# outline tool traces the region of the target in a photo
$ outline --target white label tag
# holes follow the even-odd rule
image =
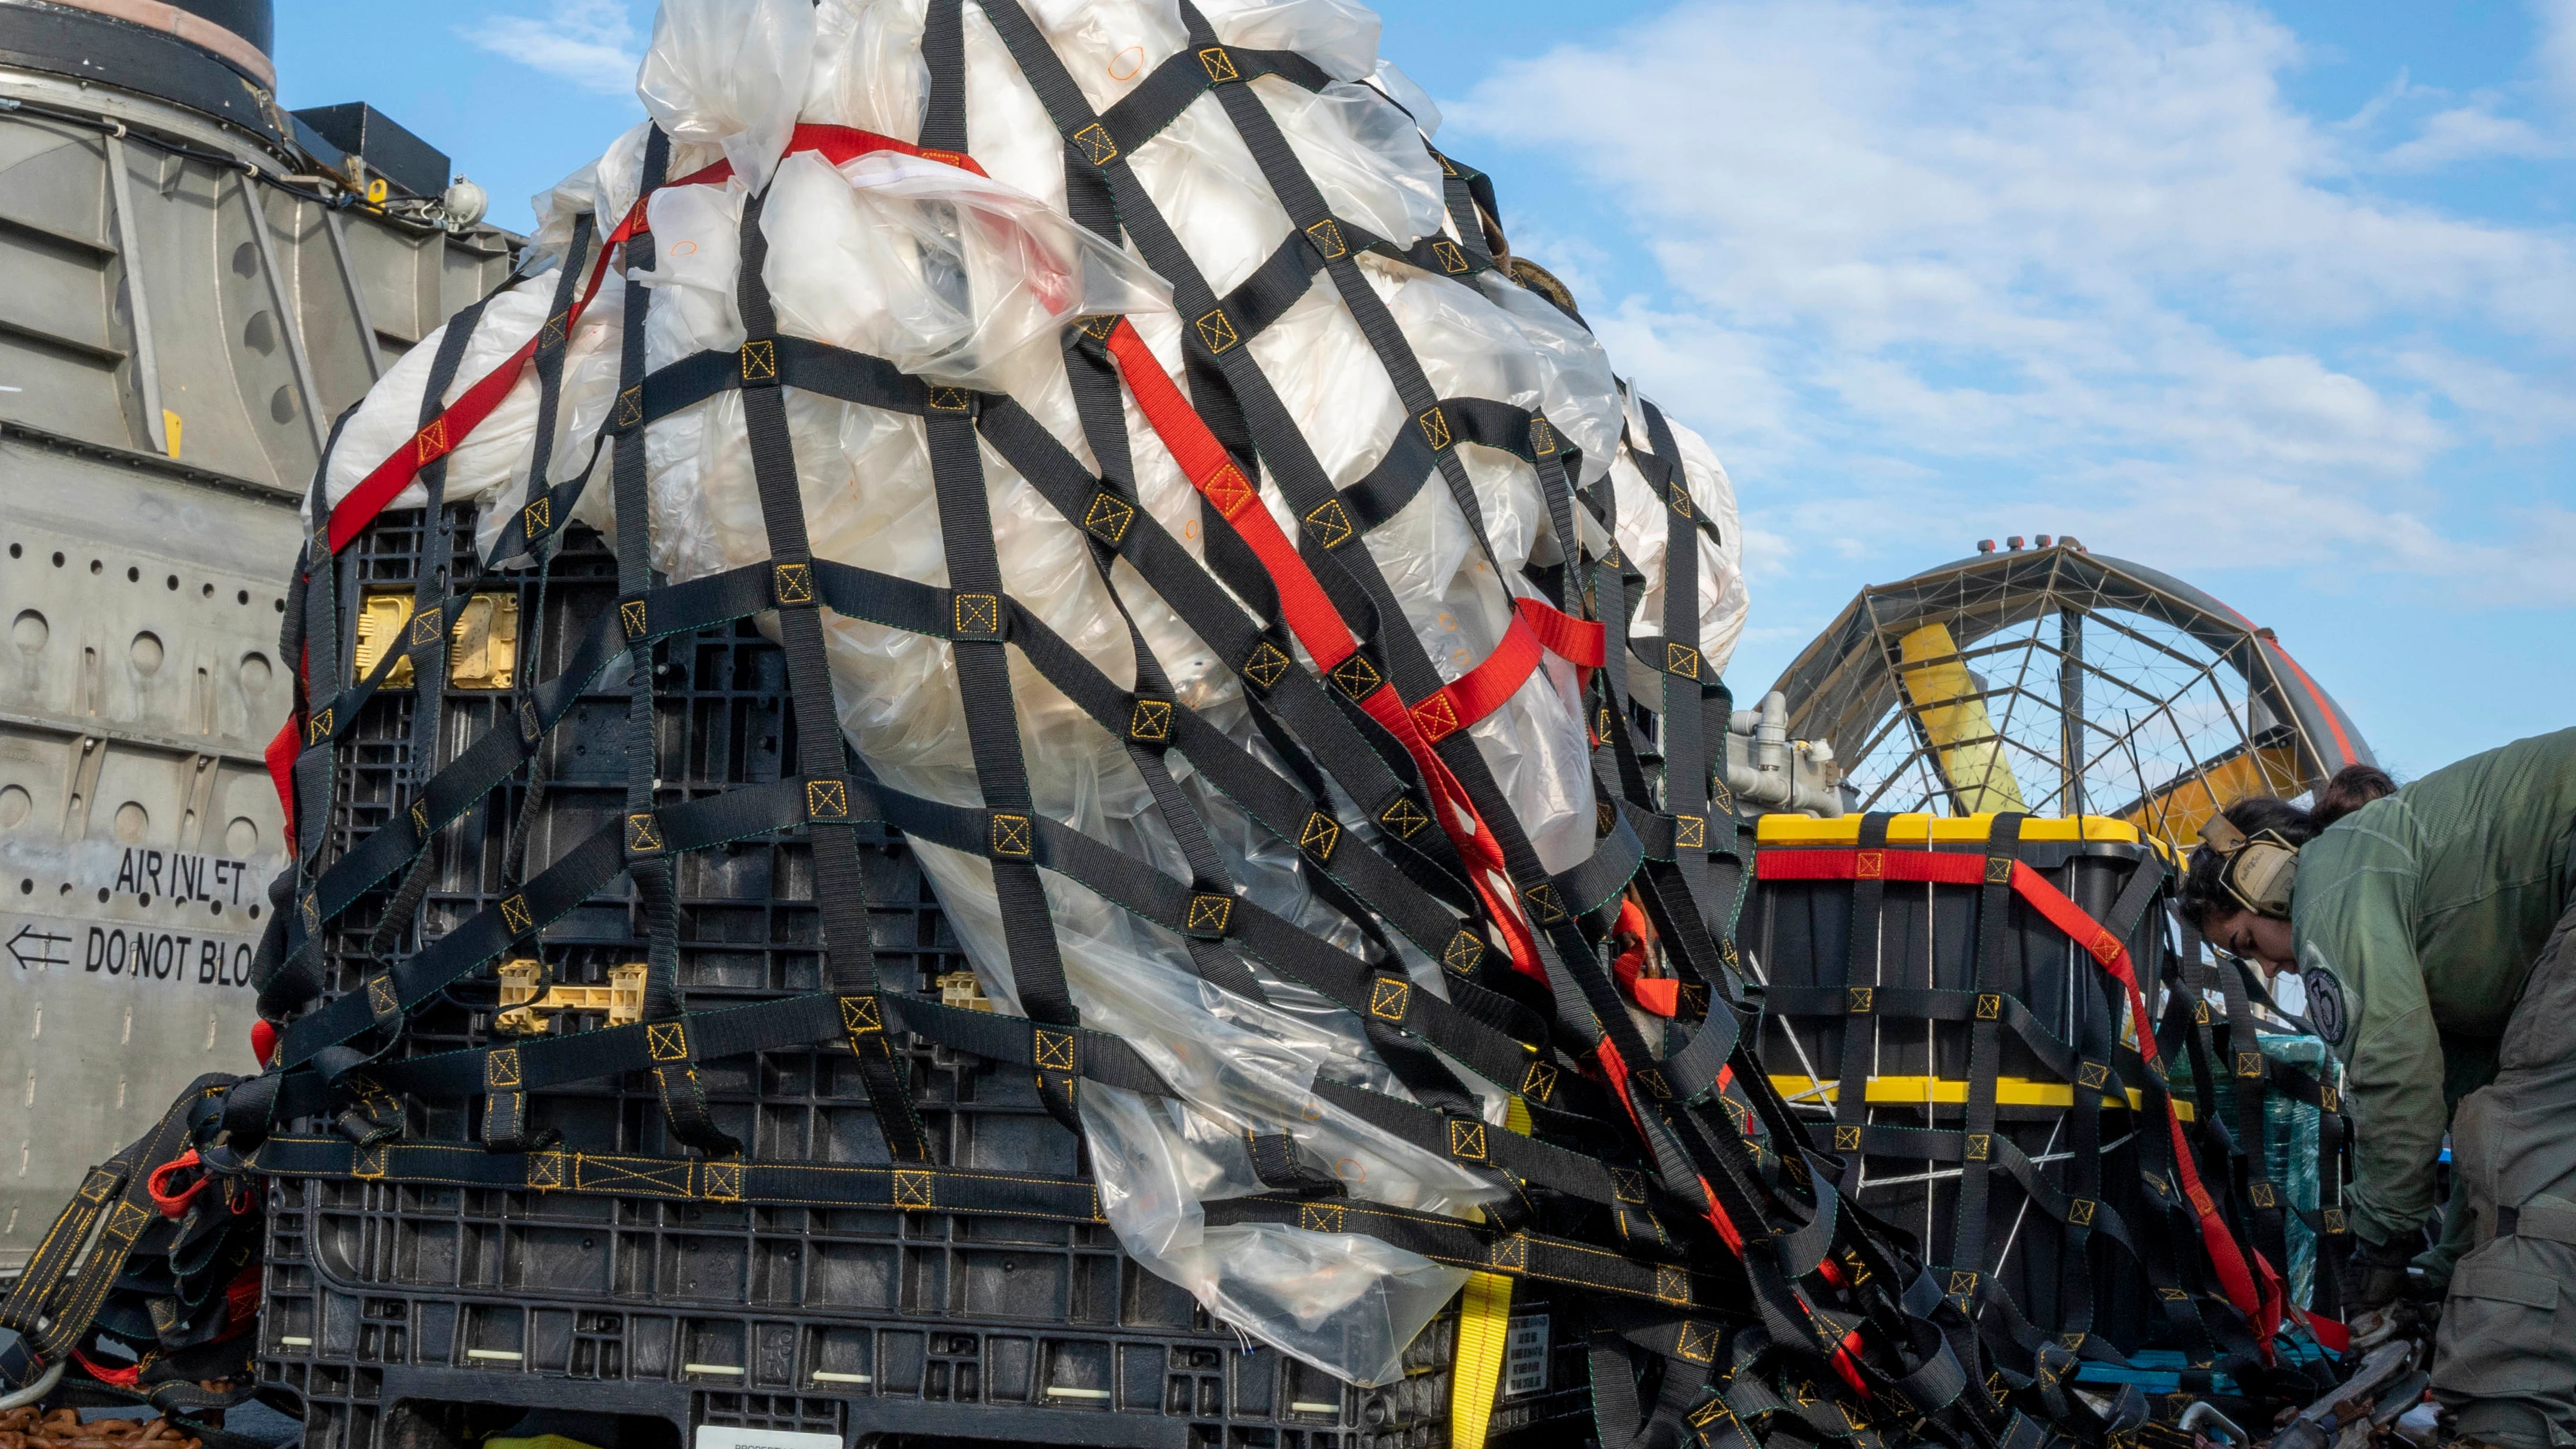
[[[709,1425],[702,1425],[695,1430],[694,1449],[844,1449],[844,1443],[840,1436],[833,1434]]]
[[[1513,1397],[1546,1391],[1548,1384],[1549,1346],[1549,1316],[1545,1314],[1513,1315],[1509,1320],[1503,1372],[1503,1396]]]

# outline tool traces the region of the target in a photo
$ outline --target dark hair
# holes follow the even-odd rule
[[[2310,813],[2320,829],[2378,799],[2396,793],[2398,786],[2385,771],[2369,764],[2351,764],[2339,771],[2316,791]]]
[[[2273,796],[2248,796],[2223,810],[2225,818],[2248,837],[2273,830],[2294,847],[2306,844],[2336,821],[2371,802],[2396,792],[2394,779],[2373,765],[2355,764],[2345,766],[2314,792],[2314,804],[2305,810]],[[2222,879],[2223,861],[2214,849],[2202,844],[2191,853],[2178,904],[2184,919],[2203,929],[2210,920],[2243,909],[2227,890]]]

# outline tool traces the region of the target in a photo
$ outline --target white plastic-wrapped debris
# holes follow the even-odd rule
[[[916,138],[929,96],[922,0],[664,0],[638,91],[671,144],[671,177],[729,162],[722,183],[667,186],[645,202],[658,260],[649,272],[610,274],[569,339],[547,485],[593,473],[574,516],[607,532],[649,526],[652,564],[677,583],[770,557],[738,392],[723,391],[647,429],[650,520],[616,518],[600,431],[616,394],[625,299],[648,287],[647,367],[739,347],[740,219],[757,185],[778,331],[887,359],[918,376],[1012,397],[1088,465],[1092,461],[1060,350],[1064,330],[1086,316],[1125,315],[1175,381],[1183,378],[1183,317],[1139,254],[1068,219],[1065,140],[994,27],[974,4],[963,16],[968,167],[881,149],[837,165],[791,143],[800,123]],[[1204,1222],[1202,1203],[1265,1191],[1244,1144],[1288,1125],[1356,1199],[1469,1216],[1494,1188],[1456,1163],[1375,1128],[1312,1091],[1318,1077],[1406,1095],[1348,1009],[1268,975],[1266,1005],[1208,985],[1177,938],[1053,874],[1044,883],[1080,1020],[1133,1042],[1187,1105],[1090,1087],[1080,1099],[1105,1213],[1128,1251],[1232,1324],[1356,1382],[1395,1378],[1400,1351],[1466,1276],[1371,1236]],[[1588,331],[1494,269],[1458,281],[1367,255],[1361,267],[1439,397],[1486,398],[1543,413],[1581,452],[1583,486],[1610,476],[1619,546],[1648,577],[1634,628],[1660,629],[1661,504],[1620,451],[1623,425],[1646,437]],[[1251,85],[1336,215],[1399,247],[1457,231],[1420,91],[1375,55],[1376,17],[1348,0],[1207,0],[1202,9],[1226,45],[1299,52],[1338,79],[1318,92],[1269,79]],[[1464,674],[1503,642],[1534,551],[1556,548],[1534,466],[1494,447],[1461,447],[1491,555],[1437,480],[1364,538],[1422,648],[1447,678]],[[814,555],[934,585],[949,581],[923,420],[790,388],[784,403]],[[894,788],[957,805],[982,803],[949,642],[827,613],[828,659],[842,725],[868,767]],[[1319,281],[1246,344],[1336,487],[1367,476],[1411,417],[1344,298]],[[1293,230],[1230,117],[1208,93],[1133,156],[1134,172],[1220,295],[1253,274]],[[1592,765],[1575,667],[1550,656],[1471,735],[1546,870],[1570,869],[1594,848]],[[1120,743],[1015,654],[1010,681],[1035,807],[1045,815],[1185,876],[1177,846]],[[1135,656],[1082,534],[987,445],[982,456],[999,562],[1010,593],[1124,688],[1135,682]],[[1093,109],[1106,111],[1189,42],[1177,0],[1035,0],[1032,15]],[[1310,893],[1300,857],[1175,756],[1172,767],[1244,896],[1348,951],[1378,949]],[[1123,602],[1184,703],[1267,757],[1235,675],[1132,570],[1116,574]],[[447,461],[446,498],[483,501],[487,553],[526,492],[538,404],[531,374]],[[1732,489],[1704,442],[1676,428],[1693,499],[1723,543],[1700,551],[1703,650],[1721,665],[1745,617]],[[989,862],[922,842],[916,848],[993,1001],[1019,1009]],[[418,427],[436,333],[395,366],[347,425],[327,473],[335,503]],[[581,211],[606,232],[634,206],[648,128],[639,126],[539,202],[539,250],[561,255]],[[1123,402],[1139,502],[1198,554],[1200,496],[1131,397]],[[536,335],[558,284],[549,270],[492,299],[466,347],[449,402]],[[1445,997],[1440,966],[1394,937],[1413,981]],[[1292,538],[1300,519],[1266,475],[1261,499]],[[1498,1124],[1514,1084],[1473,1081]]]

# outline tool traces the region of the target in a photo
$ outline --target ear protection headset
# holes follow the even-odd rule
[[[2298,863],[2298,849],[2277,831],[2268,829],[2249,837],[2223,815],[2213,815],[2199,832],[2201,840],[2220,857],[2220,884],[2240,906],[2262,917],[2288,920]]]

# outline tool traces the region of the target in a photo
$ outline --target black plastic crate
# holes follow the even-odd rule
[[[304,1398],[314,1449],[470,1442],[534,1407],[625,1417],[630,1449],[709,1424],[823,1433],[869,1445],[1018,1441],[1218,1449],[1424,1449],[1447,1444],[1456,1318],[1438,1318],[1408,1351],[1405,1380],[1365,1391],[1249,1341],[1125,1255],[1106,1226],[986,1215],[683,1202],[346,1181],[274,1180],[260,1377]],[[808,846],[792,833],[680,858],[680,979],[694,1010],[818,990],[822,963]],[[798,773],[781,654],[748,622],[656,645],[657,744],[663,805]],[[858,1067],[842,1049],[797,1048],[700,1063],[713,1114],[757,1158],[883,1160]],[[1080,1141],[1048,1115],[1022,1074],[899,1035],[919,1109],[943,1165],[1087,1174]],[[549,785],[528,832],[526,875],[625,806],[626,669],[599,680],[545,745]],[[1580,1444],[1591,1429],[1583,1343],[1522,1283],[1512,1310],[1521,1335],[1495,1400],[1490,1443]],[[936,993],[971,968],[901,840],[861,836],[879,970],[888,989]],[[594,535],[576,529],[546,578],[506,576],[475,585],[519,603],[518,682],[554,674],[589,621],[614,605],[615,563]],[[413,787],[411,689],[372,699],[337,764],[333,856],[406,807]],[[528,787],[523,775],[438,839],[425,907],[433,936],[502,897],[508,840]],[[545,1091],[530,1098],[530,1122],[584,1151],[678,1155],[651,1087],[638,1078]],[[620,885],[544,931],[542,953],[553,981],[593,985],[645,953]],[[418,511],[385,514],[344,557],[343,659],[366,592],[409,592],[429,536]],[[413,1014],[399,1050],[407,1056],[491,1042],[499,987],[484,976]],[[355,989],[396,877],[335,921],[330,991]],[[444,689],[439,752],[450,757],[515,706],[507,690]],[[406,1126],[413,1139],[474,1142],[475,1107],[411,1101]],[[474,578],[469,510],[445,517],[449,577]],[[576,1011],[558,1031],[598,1023]]]
[[[1850,987],[1974,992],[1980,885],[1889,881],[1884,885],[1877,959],[1865,948],[1846,979],[1854,881],[1763,880],[1752,893],[1739,937],[1774,996],[1823,987],[1837,1010]],[[1900,1078],[1898,1095],[1925,1081],[1957,1085],[1969,1076],[1971,1020],[1933,1021],[1892,1014],[1875,1022],[1875,1056],[1845,1077],[1843,1020],[1836,1015],[1773,1015],[1764,1018],[1759,1056],[1822,1144],[1831,1142],[1833,1109],[1813,1083]],[[2091,1019],[2113,1036],[2126,1004],[2083,948],[2020,898],[2012,895],[1998,983],[2061,1041],[2077,1042],[2077,1024]],[[1984,1270],[2038,1330],[2053,1336],[2062,1329],[2062,1239],[2055,1224],[2005,1171],[1990,1171]],[[1961,1162],[1846,1152],[1860,1158],[1859,1205],[1917,1238],[1930,1262],[1947,1263],[1953,1249]],[[2017,855],[2096,921],[2106,921],[2135,870],[2160,870],[2149,846],[2125,842],[2031,839],[2020,843]],[[2093,1331],[2129,1351],[2160,1326],[2147,1276],[2097,1232],[2089,1249]],[[2154,1115],[2105,1105],[2100,1116],[2103,1196],[2135,1230],[2162,1231],[2146,1221],[2137,1133],[2164,1130]],[[1999,1091],[1996,1130],[2036,1163],[2063,1162],[2070,1152],[2069,1111],[2064,1105],[2012,1103]],[[1873,1125],[1958,1130],[1965,1105],[1937,1100],[1927,1106],[1872,1102]],[[2150,906],[2127,942],[2152,1005],[2165,925],[2162,910]],[[1998,1077],[2016,1083],[2061,1084],[2013,1030],[2003,1029]],[[1983,855],[1984,842],[1943,838],[1927,846],[1919,829],[1889,849]]]

